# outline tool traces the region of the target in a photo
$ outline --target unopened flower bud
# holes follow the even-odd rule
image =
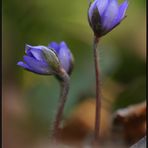
[[[124,19],[126,10],[127,10],[128,5],[128,1],[126,0],[121,4],[119,5],[117,0],[94,0],[94,1],[90,6],[88,12],[88,20],[90,25],[94,32],[95,36],[100,37],[111,31],[114,28]]]
[[[59,45],[55,42],[52,42],[48,47],[44,46],[34,46],[26,45],[26,51],[25,49],[26,54],[23,58],[23,61],[20,61],[16,64],[30,71],[38,74],[47,75],[56,75],[61,69],[62,68],[69,74],[71,73],[73,65],[73,57],[70,51],[65,42],[61,42]]]

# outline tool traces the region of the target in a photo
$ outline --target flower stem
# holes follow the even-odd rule
[[[94,59],[95,68],[96,82],[96,109],[95,124],[95,136],[94,134],[95,138],[94,136],[95,143],[98,143],[99,142],[100,128],[100,120],[101,114],[100,116],[101,109],[101,105],[100,90],[100,78],[99,80],[100,76],[99,69],[98,58],[97,45],[99,42],[99,38],[95,36],[94,37],[93,45]]]
[[[62,121],[62,116],[64,109],[65,104],[66,102],[69,89],[69,82],[70,78],[68,74],[64,71],[66,70],[61,69],[60,72],[57,77],[60,83],[60,95],[58,104],[57,111],[55,117],[53,128],[52,134],[51,137],[52,135],[51,139],[55,142],[57,137],[59,133],[60,125],[61,119]]]

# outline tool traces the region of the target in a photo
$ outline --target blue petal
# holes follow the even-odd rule
[[[30,51],[32,48],[33,47],[27,44],[25,46],[25,53],[29,56],[33,57],[32,53]]]
[[[45,58],[42,51],[42,48],[48,48],[44,46],[34,46],[26,45],[25,50],[26,54],[31,57],[35,58],[37,60],[41,61],[46,62]]]
[[[41,61],[45,61],[43,62],[47,61],[43,58],[45,58],[41,50],[39,49],[31,49],[30,51],[35,59]]]
[[[58,57],[63,68],[68,72],[69,72],[70,68],[71,64],[70,66],[72,58],[71,53],[67,45],[63,40],[60,44],[60,49],[58,55]]]
[[[118,15],[115,19],[112,25],[112,27],[119,23],[120,22],[121,22],[125,15],[125,13],[128,7],[128,1],[127,0],[125,1],[119,6],[119,10]]]
[[[29,56],[34,57],[38,60],[42,60],[41,56],[40,58],[39,55],[40,54],[43,47],[45,47],[40,45],[38,46],[33,46],[26,44],[25,49],[26,54]],[[36,53],[37,52],[39,53]]]
[[[28,56],[30,54],[30,50],[33,49],[41,49],[42,46],[33,46],[26,44],[25,48],[25,52]]]
[[[62,47],[63,48],[65,48],[69,50],[67,44],[63,41],[59,43],[61,44],[59,45],[61,50]]]
[[[29,71],[34,72],[34,70],[30,68],[27,64],[21,61],[16,64],[19,66],[20,66]]]
[[[128,6],[128,1],[127,0],[125,1],[119,6],[119,10],[118,19],[122,20],[124,18],[126,10],[127,10]]]
[[[102,17],[102,22],[103,26],[102,24],[104,30],[109,31],[111,29],[112,25],[112,23],[117,16],[119,11],[119,9],[118,4],[116,0],[111,0]]]
[[[39,61],[46,62],[46,60],[42,50],[40,49],[31,49],[30,51],[35,59]],[[46,48],[48,47],[43,47]]]
[[[100,16],[102,16],[102,15],[109,4],[110,0],[96,0],[97,4],[97,6]]]
[[[91,20],[94,10],[96,7],[96,5],[97,1],[94,1],[90,6],[88,13],[89,19],[91,23]]]
[[[55,42],[51,42],[48,46],[48,48],[52,48],[58,53],[60,48],[58,44],[58,43]]]
[[[22,61],[19,61],[17,64],[17,65],[29,70],[31,70],[29,66]]]
[[[71,61],[71,54],[69,50],[67,49],[69,48],[61,48],[58,55],[60,62],[63,68],[68,72],[69,72]]]
[[[53,74],[52,70],[51,69],[48,64],[44,62],[38,61],[37,60],[33,58],[28,56],[24,56],[24,62],[28,65],[31,70],[32,71],[39,74]]]

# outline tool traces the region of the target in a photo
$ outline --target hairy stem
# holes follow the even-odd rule
[[[97,45],[99,41],[99,37],[98,39],[95,35],[94,38],[93,44],[94,60],[95,67],[96,83],[96,109],[95,124],[95,143],[98,143],[99,142],[100,128],[100,120],[101,114],[100,116],[101,109],[101,105],[100,90],[100,78],[99,80],[100,76],[99,67],[98,61],[99,63],[98,58]]]
[[[64,107],[66,102],[69,89],[69,79],[70,81],[69,75],[64,71],[66,70],[61,69],[60,72],[59,76],[58,74],[58,79],[60,83],[60,95],[58,104],[57,111],[55,117],[53,128],[52,135],[52,140],[54,140],[55,141],[57,136],[58,136],[60,125],[62,119],[62,115],[64,110]]]

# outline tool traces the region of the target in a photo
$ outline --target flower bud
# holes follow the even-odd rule
[[[94,32],[95,36],[100,37],[111,31],[114,28],[124,19],[126,10],[127,10],[128,5],[128,1],[126,0],[121,4],[119,5],[117,1],[118,0],[94,0],[93,4],[92,2],[91,4],[88,11],[88,20],[90,25]]]
[[[53,43],[49,44],[49,47],[43,46],[34,46],[26,45],[26,51],[25,49],[26,54],[23,58],[23,61],[20,61],[16,64],[30,71],[38,74],[47,75],[56,75],[61,69],[62,68],[69,74],[71,73],[73,64],[73,57],[70,51],[65,42],[61,42],[59,45],[55,42],[51,42]]]

